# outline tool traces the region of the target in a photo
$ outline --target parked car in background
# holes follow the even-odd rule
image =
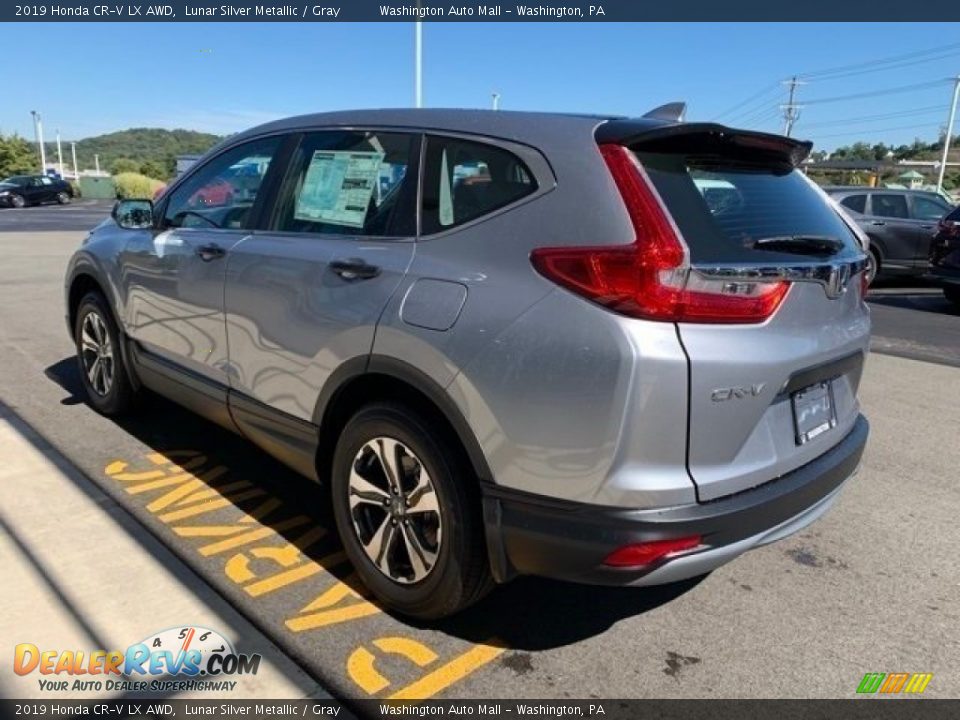
[[[424,619],[447,616],[478,600],[494,584],[525,574],[607,585],[657,585],[702,575],[747,551],[798,532],[827,511],[858,466],[869,432],[856,398],[871,325],[864,297],[868,262],[855,227],[797,169],[811,145],[790,138],[653,115],[635,119],[490,111],[430,109],[341,112],[280,120],[231,137],[197,162],[157,200],[122,200],[72,257],[65,279],[66,316],[88,402],[107,416],[129,411],[140,388],[149,388],[242,435],[322,486],[315,502],[330,503],[345,553],[374,598],[390,609]]]
[[[61,204],[68,204],[73,199],[73,190],[71,185],[63,180],[44,175],[19,175],[6,178],[0,182],[0,205],[17,208],[51,202],[57,202]]]
[[[960,309],[960,208],[956,208],[939,222],[936,233],[932,242],[930,254],[930,273],[928,278],[941,285],[946,299]]]
[[[854,219],[870,240],[871,273],[877,276],[922,276],[927,270],[931,244],[938,222],[953,209],[940,194],[925,191],[848,186],[836,186],[824,188]]]

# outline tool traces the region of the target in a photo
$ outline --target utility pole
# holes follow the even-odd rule
[[[79,168],[77,163],[76,148],[76,143],[72,141],[71,143],[72,159],[73,164],[74,176],[77,182],[79,182]]]
[[[415,24],[415,108],[422,108],[422,22],[418,21]],[[420,4],[418,3],[418,9]]]
[[[46,170],[46,160],[42,129],[42,122],[40,113],[34,110],[30,110],[34,121],[35,139],[38,145],[40,157],[40,174],[45,174]]]
[[[493,91],[492,96],[492,109],[495,111],[499,110],[499,105],[501,94]]]
[[[954,80],[954,86],[951,105],[944,141],[943,152],[938,175],[937,190],[942,191],[945,172],[956,113],[958,101],[958,97],[960,97],[960,74]]]
[[[795,97],[797,86],[807,83],[798,80],[798,76],[793,76],[789,81],[783,81],[783,84],[789,84],[789,98],[787,104],[781,105],[784,119],[783,134],[789,137],[791,133],[794,124],[799,117],[802,106],[795,103]]]
[[[58,160],[58,168],[59,174],[62,180],[64,172],[62,154],[60,131],[57,128],[56,133],[57,152]]]

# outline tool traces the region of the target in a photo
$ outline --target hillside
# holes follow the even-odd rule
[[[220,136],[183,129],[169,130],[154,128],[134,128],[79,140],[76,144],[78,163],[83,169],[94,168],[94,155],[99,154],[100,167],[108,171],[115,161],[122,158],[134,160],[138,164],[149,161],[158,164],[172,174],[174,165],[174,156],[182,154],[196,154],[204,152],[220,140]],[[56,142],[45,142],[48,163],[51,167],[56,161]],[[62,148],[66,165],[71,163],[69,141],[63,141]]]

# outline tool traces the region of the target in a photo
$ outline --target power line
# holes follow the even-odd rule
[[[939,106],[930,106],[913,110],[845,118],[836,120],[807,123],[803,125],[804,130],[811,128],[832,126],[848,124],[854,122],[861,123],[865,123],[901,117],[908,117],[943,112],[943,107]]]
[[[780,83],[776,82],[768,86],[741,102],[735,105],[718,115],[714,116],[713,120],[718,120],[756,101],[769,95],[780,88]]]
[[[759,116],[769,114],[767,113],[779,114],[779,109],[778,105],[772,105],[764,103],[749,111],[732,118],[727,123],[734,124],[745,125],[755,121]]]
[[[945,80],[937,80],[907,85],[884,89],[823,98],[816,98],[805,101],[805,105],[834,103],[857,99],[912,91],[918,89],[931,88],[935,86],[943,86]]]
[[[953,43],[936,47],[868,61],[864,61],[806,73],[801,73],[800,76],[806,79],[811,79],[867,67],[873,67],[895,63],[936,54],[955,49],[960,49],[960,43]]]
[[[926,123],[924,124],[889,127],[871,130],[871,132],[876,133],[888,132],[892,131],[912,129],[930,129],[930,123]],[[864,131],[860,130],[855,130],[849,132],[828,134],[826,135],[814,135],[818,140],[823,139],[837,137],[847,137],[860,134]]]
[[[891,70],[944,59],[960,54],[960,43],[952,43],[947,45],[867,61],[863,61],[810,72],[800,73],[795,77],[807,80],[815,79],[821,81],[832,80],[862,74]],[[748,116],[758,109],[747,107],[768,97],[775,92],[780,83],[775,83],[764,88],[714,117],[715,121],[744,109],[734,117]]]
[[[780,117],[780,112],[779,108],[770,108],[764,113],[748,123],[743,124],[742,127],[749,129],[756,129]]]
[[[893,70],[941,60],[960,55],[960,50],[907,62],[885,65],[877,67],[873,67],[826,76],[813,78],[818,82],[823,82],[828,81],[866,74]],[[802,75],[800,76],[805,78],[808,76]]]

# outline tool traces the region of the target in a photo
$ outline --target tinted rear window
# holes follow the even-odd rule
[[[841,204],[845,207],[854,211],[862,214],[865,212],[866,202],[866,194],[860,194],[858,195],[853,195],[845,197],[841,200]]]
[[[856,247],[856,239],[844,222],[823,197],[798,171],[788,167],[753,164],[722,157],[717,158],[638,152],[637,156],[668,208],[690,249],[693,263],[749,261],[753,262],[774,261],[778,256],[796,261],[796,256],[752,247],[759,240],[777,237],[821,237],[839,239],[851,248]]]

